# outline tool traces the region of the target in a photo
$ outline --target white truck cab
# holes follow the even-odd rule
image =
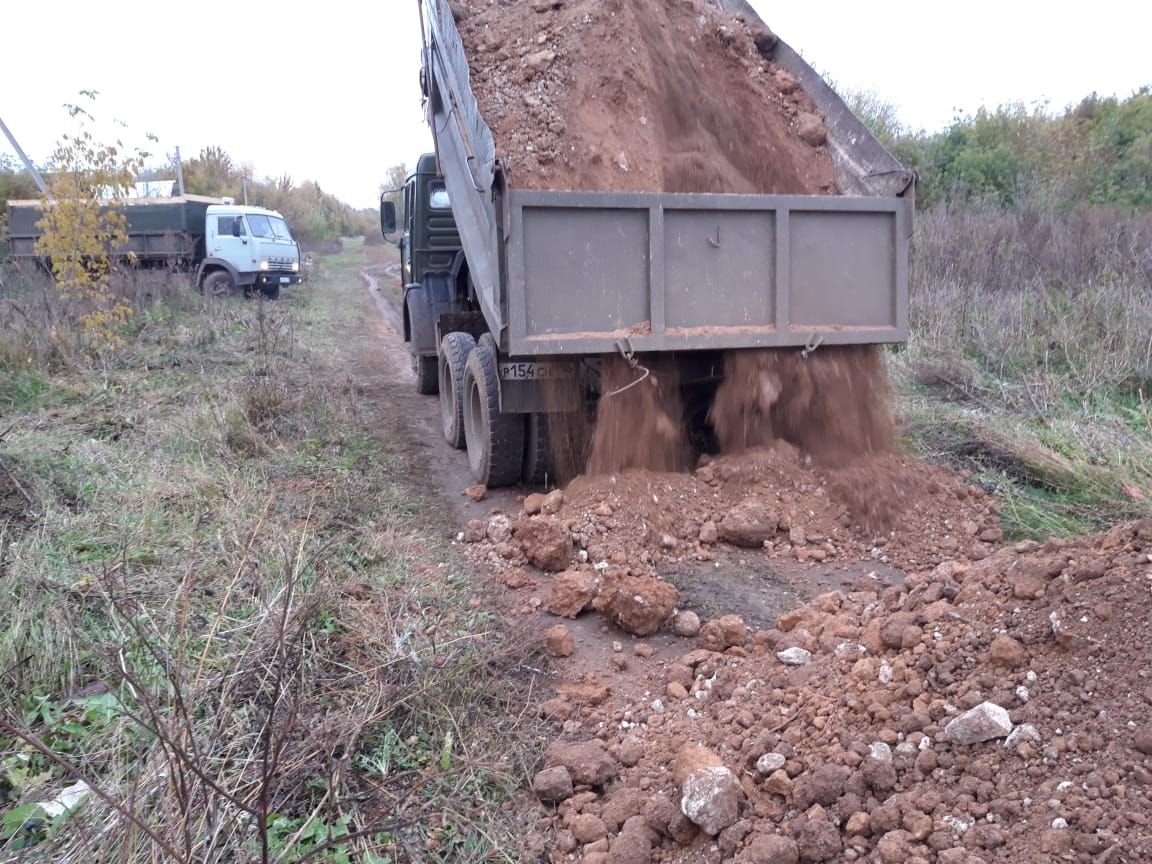
[[[222,204],[207,206],[204,236],[205,256],[199,267],[198,283],[202,285],[205,293],[219,295],[258,290],[270,298],[277,298],[281,286],[297,284],[302,280],[299,248],[281,214],[264,208],[237,204],[226,198]]]

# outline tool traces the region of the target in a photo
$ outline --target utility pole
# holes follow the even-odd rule
[[[184,179],[179,145],[175,149],[175,158],[177,177],[177,184],[178,196],[183,197],[185,193]]]
[[[41,176],[33,164],[28,158],[4,122],[0,118],[0,130],[2,130],[26,168],[33,178],[41,193],[47,195],[47,188]]]

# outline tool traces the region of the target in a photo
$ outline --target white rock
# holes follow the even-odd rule
[[[54,818],[78,807],[91,793],[91,789],[85,781],[77,781],[79,782],[63,788],[51,801],[39,802],[39,806],[49,818]]]
[[[1015,748],[1021,741],[1040,741],[1040,735],[1037,729],[1030,724],[1020,724],[1013,729],[1006,739],[1003,746],[1006,748]]]
[[[738,820],[741,805],[745,797],[743,789],[734,773],[725,766],[698,769],[686,778],[682,791],[681,806],[682,813],[709,835],[715,836]]]
[[[786,665],[793,666],[801,666],[807,664],[811,658],[811,653],[803,648],[797,647],[792,647],[776,653],[777,658]]]
[[[1013,727],[1008,711],[999,705],[986,701],[952,719],[944,728],[944,737],[956,745],[969,745],[1007,736],[1012,731]]]
[[[506,516],[502,514],[495,514],[488,520],[487,531],[487,535],[489,540],[494,543],[500,543],[509,541],[512,536],[512,527],[510,519]]]
[[[757,760],[756,767],[757,771],[766,776],[783,767],[786,762],[785,756],[775,752],[768,752],[763,755]]]
[[[968,831],[972,826],[974,822],[952,815],[947,815],[943,817],[943,821],[958,834],[962,834]]]
[[[1021,702],[1028,702],[1030,698],[1030,692],[1028,688],[1023,685],[1018,685],[1015,690],[1015,694]]]
[[[893,679],[893,669],[888,663],[882,663],[879,669],[878,678],[881,684],[891,683]]]
[[[889,763],[893,760],[892,748],[886,743],[878,741],[871,743],[869,757],[880,762]]]
[[[1057,817],[1052,821],[1051,825],[1052,829],[1060,830],[1067,829],[1068,825],[1067,820],[1062,817]]]

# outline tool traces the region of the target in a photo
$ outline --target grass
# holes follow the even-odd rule
[[[314,281],[274,302],[205,302],[181,283],[151,286],[123,347],[86,354],[40,341],[47,329],[34,320],[7,335],[5,358],[22,358],[17,369],[0,362],[0,575],[8,592],[0,626],[0,859],[236,861],[399,861],[445,861],[516,860],[516,838],[524,832],[501,807],[518,796],[534,753],[515,674],[528,650],[494,621],[448,543],[452,527],[438,522],[433,494],[408,479],[419,474],[390,399],[364,397],[365,383],[386,388],[379,371],[364,367],[374,310],[358,272],[371,261],[356,243],[323,260]],[[80,776],[96,791],[73,813],[52,819],[42,807]],[[7,299],[8,309],[49,289],[27,283]]]
[[[891,355],[891,365],[909,446],[923,456],[966,470],[1003,500],[1001,518],[1010,537],[1070,536],[1093,532],[1149,513],[1152,488],[1152,302],[1146,287],[1152,268],[1152,234],[1147,215],[1128,218],[1096,209],[1042,215],[1024,208],[1013,212],[935,211],[919,216],[910,311],[912,337],[906,349]]]

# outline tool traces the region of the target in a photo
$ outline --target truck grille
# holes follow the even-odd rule
[[[293,272],[293,260],[285,258],[269,258],[268,270],[274,272]]]

